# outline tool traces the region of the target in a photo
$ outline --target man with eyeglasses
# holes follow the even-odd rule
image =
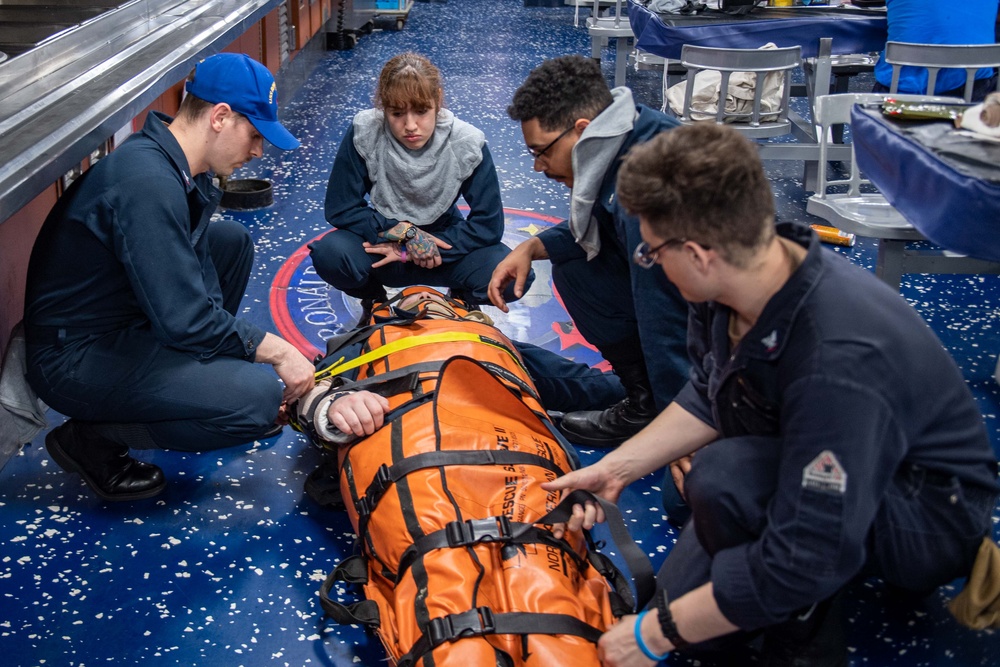
[[[623,87],[610,90],[599,66],[591,59],[576,55],[550,59],[534,69],[516,92],[507,114],[519,122],[535,170],[571,189],[570,219],[522,243],[495,268],[489,288],[491,302],[504,311],[508,310],[501,293],[513,281],[515,294],[521,297],[533,260],[551,260],[553,283],[579,332],[604,355],[626,388],[627,398],[605,410],[567,412],[559,427],[572,443],[594,447],[614,447],[643,428],[671,401],[687,379],[689,365],[685,345],[687,306],[674,286],[655,273],[636,270],[630,259],[632,249],[640,241],[638,221],[622,209],[615,196],[615,180],[622,157],[634,146],[679,123],[661,112],[634,103],[630,89]]]
[[[698,450],[684,486],[692,514],[659,573],[654,606],[636,617],[626,617],[600,639],[604,667],[651,665],[673,651],[735,650],[746,661],[745,643],[761,633],[764,667],[845,667],[848,663],[840,594],[856,577],[877,576],[911,600],[968,573],[984,538],[989,536],[997,494],[997,463],[976,404],[952,358],[913,308],[871,273],[828,250],[806,226],[774,223],[774,200],[755,145],[731,127],[701,123],[665,133],[629,153],[618,175],[618,193],[623,206],[640,217],[642,241],[635,253],[636,263],[667,275],[691,304],[688,337],[693,367],[690,381],[651,425],[597,462],[543,486],[551,490],[586,489],[614,502],[628,484],[671,461]],[[577,507],[568,528],[591,527],[601,512],[590,504]]]

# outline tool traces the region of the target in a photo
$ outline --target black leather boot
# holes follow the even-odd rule
[[[639,360],[617,361],[609,359],[626,390],[626,399],[602,411],[583,411],[566,413],[559,425],[560,430],[570,442],[579,445],[602,448],[616,447],[646,426],[657,414],[656,407],[644,360],[640,356]]]
[[[159,494],[167,485],[161,469],[157,466],[139,461],[129,456],[129,447],[98,435],[90,425],[72,419],[48,433],[45,439],[46,448],[53,459],[66,472],[78,472],[89,487],[101,498],[108,501],[128,501],[148,498]]]
[[[767,628],[764,632],[762,659],[763,667],[848,667],[848,655],[843,606],[843,592],[839,592],[831,598],[816,605],[810,613],[798,616],[784,623]]]

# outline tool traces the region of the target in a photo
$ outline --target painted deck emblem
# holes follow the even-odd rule
[[[352,329],[361,313],[360,302],[327,285],[317,274],[311,262],[308,245],[316,240],[318,236],[296,249],[279,268],[271,285],[269,299],[271,313],[279,333],[310,359],[322,353],[327,339]],[[510,314],[488,306],[484,308],[504,333],[513,339],[534,344],[592,366],[607,365],[600,354],[579,335],[552,286],[548,263],[535,262],[536,283],[524,298],[510,305]],[[560,218],[514,209],[505,209],[505,233],[502,241],[512,248],[540,232],[560,222]]]

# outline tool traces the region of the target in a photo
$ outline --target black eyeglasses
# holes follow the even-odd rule
[[[543,148],[539,150],[535,150],[530,148],[526,149],[534,161],[540,158],[573,129],[574,129],[575,125],[571,125],[548,144]]]
[[[635,264],[645,269],[655,266],[659,251],[669,246],[676,245],[681,245],[691,240],[686,238],[674,238],[669,239],[654,247],[650,247],[648,243],[644,241],[637,245],[633,254],[633,260]],[[707,250],[711,247],[703,244],[699,244],[703,248]]]

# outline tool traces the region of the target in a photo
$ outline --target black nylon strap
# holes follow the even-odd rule
[[[377,325],[373,326],[367,325],[342,334],[332,336],[326,340],[326,354],[323,360],[324,361],[346,347],[366,341],[373,332],[380,327]],[[317,370],[322,370],[323,366],[317,366]]]
[[[418,558],[431,551],[437,549],[466,547],[479,543],[521,544],[544,544],[560,549],[574,560],[580,570],[586,569],[589,564],[565,541],[554,537],[550,530],[526,523],[510,522],[505,515],[483,519],[451,522],[442,529],[428,534],[414,542],[403,552],[395,579],[397,584],[408,569]]]
[[[494,377],[513,384],[519,388],[523,394],[530,396],[537,400],[541,400],[536,391],[526,382],[509,370],[499,365],[491,362],[481,361],[479,363],[491,373]]]
[[[377,604],[371,600],[363,600],[347,606],[331,599],[330,592],[335,582],[340,581],[359,584],[356,559],[364,570],[364,577],[363,581],[367,581],[367,572],[364,561],[358,557],[351,557],[343,562],[327,576],[320,588],[319,594],[320,604],[326,614],[339,624],[352,624],[376,628],[381,624]]]
[[[361,498],[354,504],[359,516],[369,516],[389,486],[415,471],[430,468],[460,465],[474,466],[493,465],[531,465],[541,467],[560,475],[566,473],[550,460],[532,453],[503,450],[457,450],[428,452],[403,459],[390,467],[383,464]]]
[[[566,522],[572,516],[572,507],[576,504],[582,505],[588,501],[599,504],[604,512],[607,524],[615,543],[626,562],[636,591],[636,609],[644,608],[651,599],[655,590],[655,576],[649,559],[635,543],[627,529],[620,511],[617,506],[589,492],[579,490],[575,490],[563,499],[555,509],[538,522],[549,524]]]
[[[634,595],[629,585],[629,581],[624,575],[613,563],[609,557],[595,550],[588,550],[588,559],[597,572],[607,580],[611,586],[612,590],[609,595],[613,615],[618,618],[634,612],[636,608]]]
[[[414,643],[409,652],[401,657],[397,663],[397,667],[411,667],[425,655],[446,642],[453,642],[463,638],[500,634],[530,635],[535,634],[555,635],[559,634],[577,636],[596,644],[602,633],[599,629],[571,616],[560,614],[517,612],[495,614],[487,607],[480,607],[469,611],[431,619],[420,638]]]
[[[344,389],[357,390],[368,390],[387,397],[407,390],[412,391],[415,386],[419,384],[419,374],[424,373],[438,372],[445,363],[438,361],[414,364],[398,369],[355,381],[346,382],[343,386]],[[400,387],[407,387],[407,389],[399,390]]]

